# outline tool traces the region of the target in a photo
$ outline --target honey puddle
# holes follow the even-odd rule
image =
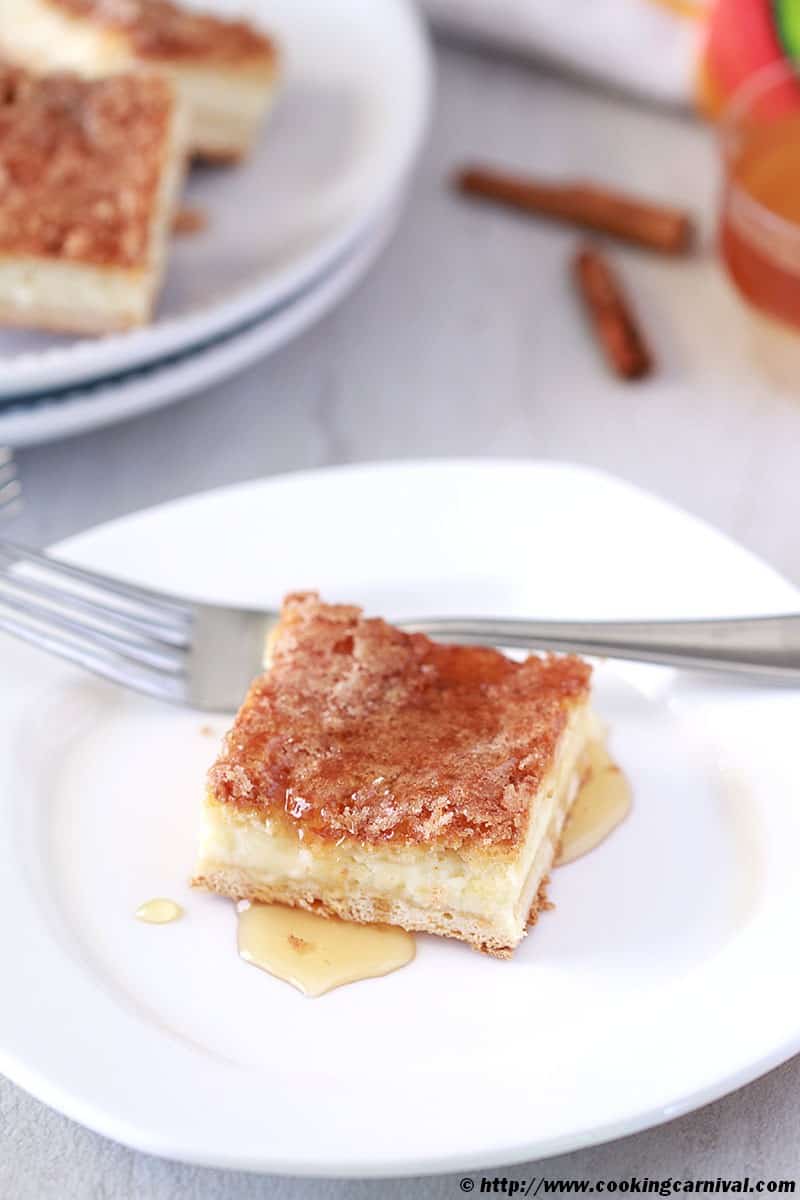
[[[342,985],[390,973],[413,960],[415,953],[414,937],[400,928],[380,925],[361,925],[275,904],[244,903],[238,913],[238,948],[242,958],[291,984],[306,995],[315,997]]]
[[[624,819],[630,811],[632,801],[631,788],[624,774],[609,756],[606,746],[600,741],[591,743],[587,756],[587,771],[564,827],[559,853],[555,861],[556,866],[564,865],[592,850],[610,834]]]
[[[144,922],[154,924],[165,924],[176,920],[183,915],[183,908],[174,901],[164,898],[154,898],[140,905],[135,912],[136,918]]]

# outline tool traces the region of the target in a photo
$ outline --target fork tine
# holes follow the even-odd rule
[[[0,608],[9,608],[45,625],[61,629],[67,633],[114,652],[127,661],[173,675],[183,674],[185,667],[184,652],[179,648],[166,648],[144,638],[109,632],[76,620],[56,610],[48,608],[29,599],[6,594],[0,591]]]
[[[185,682],[173,676],[165,675],[144,667],[135,669],[119,660],[118,656],[102,649],[89,650],[59,635],[46,633],[13,617],[8,617],[0,613],[0,630],[27,642],[36,647],[75,664],[97,675],[155,698],[174,703],[185,703],[186,695]]]
[[[94,619],[118,627],[160,643],[165,646],[186,647],[189,643],[189,625],[181,621],[174,624],[166,624],[144,616],[126,611],[121,608],[110,608],[85,596],[56,587],[20,573],[12,573],[0,565],[0,599],[5,594],[4,589],[11,588],[35,599],[51,601],[75,613],[85,614]]]
[[[0,540],[0,556],[12,562],[19,559],[30,562],[57,575],[67,576],[97,590],[110,592],[147,607],[167,608],[176,616],[188,620],[192,617],[193,606],[189,603],[166,593],[131,584],[113,577],[108,577],[74,565],[6,540]]]

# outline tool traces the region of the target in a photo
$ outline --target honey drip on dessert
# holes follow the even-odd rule
[[[362,925],[276,904],[245,903],[240,907],[238,917],[238,946],[240,956],[246,961],[289,983],[308,996],[316,997],[337,987],[360,980],[385,975],[409,963],[415,956],[414,937],[400,928],[381,925]]]
[[[610,756],[605,745],[599,741],[591,743],[587,752],[585,770],[579,790],[568,816],[563,830],[560,849],[555,862],[557,866],[566,864],[594,849],[624,820],[631,808],[632,798],[630,786],[626,777]]]
[[[176,920],[183,915],[183,908],[175,901],[165,898],[154,898],[138,906],[135,914],[136,918],[144,922],[154,924],[165,924]]]

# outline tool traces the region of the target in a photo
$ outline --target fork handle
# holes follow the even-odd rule
[[[800,614],[780,616],[698,620],[642,621],[540,621],[467,617],[441,618],[401,623],[406,630],[426,633],[437,640],[530,649],[549,649],[690,668],[699,668],[800,685]]]

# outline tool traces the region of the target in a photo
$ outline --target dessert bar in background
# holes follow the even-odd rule
[[[357,922],[380,922],[457,938],[501,958],[510,955],[545,902],[544,889],[565,821],[580,785],[595,724],[589,705],[591,667],[575,657],[532,657],[516,663],[494,650],[441,645],[420,634],[405,633],[350,606],[323,604],[314,593],[288,596],[272,639],[267,672],[253,683],[210,776],[195,884],[237,899],[281,902]]]
[[[126,329],[149,321],[162,279],[169,233],[183,179],[186,157],[185,116],[170,84],[161,77],[138,72],[92,81],[68,74],[37,77],[17,68],[1,67],[0,72],[0,320],[0,324],[97,334]]]
[[[68,69],[95,77],[142,66],[169,75],[190,112],[190,151],[209,159],[236,160],[248,153],[274,94],[278,59],[275,44],[245,21],[232,21],[181,7],[166,0],[3,0],[0,16],[0,50],[8,58],[34,71]]]

